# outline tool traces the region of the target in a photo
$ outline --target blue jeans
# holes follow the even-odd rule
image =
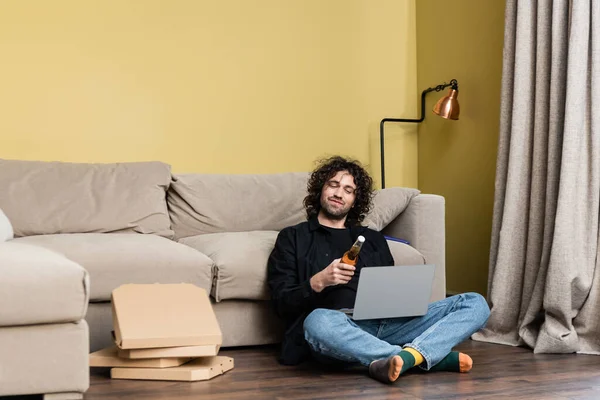
[[[325,309],[316,309],[309,314],[304,322],[305,338],[317,359],[321,361],[336,360],[349,364],[359,363],[368,367],[372,361],[386,358],[399,353],[403,347],[410,347],[420,352],[423,356],[425,362],[419,366],[427,371],[442,360],[453,348],[484,326],[489,316],[490,310],[484,298],[476,293],[464,293],[430,304],[426,316],[354,321],[340,311]]]

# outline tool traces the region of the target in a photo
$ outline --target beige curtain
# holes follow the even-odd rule
[[[600,354],[600,269],[598,265],[600,174],[600,0],[508,0],[506,8],[501,117],[488,291],[492,313],[486,328],[472,337],[476,340],[513,345],[528,345],[537,353],[568,353],[572,352]]]

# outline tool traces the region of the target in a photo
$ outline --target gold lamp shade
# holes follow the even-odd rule
[[[448,95],[439,100],[434,107],[433,110],[434,113],[444,118],[452,120],[459,120],[460,107],[457,99],[458,95],[458,90],[454,89],[450,89]]]

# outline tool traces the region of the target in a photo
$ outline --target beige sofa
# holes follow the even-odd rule
[[[89,338],[88,325],[84,319],[89,299],[89,277],[85,269],[58,253],[46,249],[12,240],[6,241],[0,236],[0,347],[0,395],[45,394],[46,399],[78,399],[89,386],[88,361]],[[8,226],[0,210],[0,230],[6,232]]]
[[[90,298],[85,320],[89,326],[91,351],[110,345],[112,324],[110,301],[111,291],[124,283],[194,283],[210,292],[223,334],[223,347],[275,343],[281,338],[281,324],[272,312],[266,282],[266,262],[279,230],[305,220],[302,202],[306,191],[307,173],[290,173],[267,175],[225,175],[191,174],[172,175],[168,165],[158,162],[109,164],[80,164],[0,160],[0,205],[13,224],[16,238],[6,244],[22,246],[69,260],[90,275],[90,286],[82,288]],[[364,223],[390,236],[407,240],[410,244],[388,241],[397,265],[432,263],[437,266],[432,301],[445,297],[444,200],[441,196],[419,194],[416,189],[390,188],[377,192],[373,210]],[[22,280],[29,290],[35,288],[37,277],[30,275]],[[0,314],[0,337],[11,334]],[[21,323],[37,330],[38,322],[32,320]],[[0,375],[0,395],[7,394]],[[37,295],[36,290],[30,290],[32,297]]]

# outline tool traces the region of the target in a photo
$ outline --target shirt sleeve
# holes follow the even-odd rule
[[[310,280],[302,280],[298,272],[298,268],[296,260],[296,248],[294,232],[290,229],[284,229],[279,233],[273,250],[268,260],[268,284],[270,289],[276,312],[281,317],[292,316],[300,314],[313,308],[316,295],[310,284]]]

